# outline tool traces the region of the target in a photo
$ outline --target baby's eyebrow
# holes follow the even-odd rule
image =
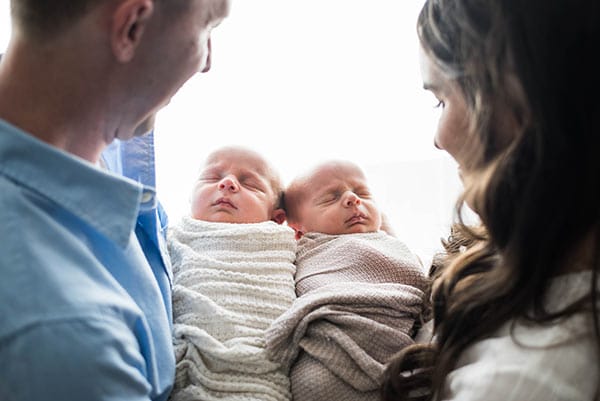
[[[212,174],[216,174],[220,171],[218,167],[213,166],[209,166],[200,170],[199,175],[200,176],[208,175]]]
[[[321,190],[317,191],[315,198],[316,199],[320,199],[327,196],[335,193],[340,192],[340,186],[335,185],[337,186],[331,186],[322,188]]]
[[[266,178],[265,174],[263,174],[254,170],[247,169],[243,169],[242,171],[241,169],[241,175],[243,175],[247,176],[251,178],[260,179],[266,179]]]
[[[322,192],[332,192],[340,190],[341,186],[337,184],[333,184],[331,185],[322,187]]]

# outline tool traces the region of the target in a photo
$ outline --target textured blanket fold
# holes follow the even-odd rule
[[[416,318],[420,312],[426,280],[419,262],[403,243],[383,233],[356,234],[336,236],[310,233],[299,242],[296,264],[296,289],[299,297],[288,311],[275,320],[266,333],[267,349],[271,359],[290,369],[293,401],[326,400],[377,400],[385,363],[393,354],[414,341],[410,335]]]
[[[247,224],[214,223],[195,220],[187,217],[169,230],[168,245],[173,267],[174,282],[173,291],[174,340],[177,368],[174,388],[170,400],[239,400],[282,401],[291,399],[287,371],[278,363],[267,359],[264,337],[265,331],[276,318],[289,308],[296,297],[294,289],[294,264],[296,244],[291,228],[271,222]]]

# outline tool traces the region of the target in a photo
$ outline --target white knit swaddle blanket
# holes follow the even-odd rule
[[[266,357],[264,334],[271,323],[291,306],[295,298],[294,282],[296,242],[291,228],[271,222],[248,224],[215,223],[196,220],[187,217],[169,231],[168,245],[173,267],[174,282],[173,289],[174,344],[177,366],[175,384],[170,400],[243,400],[268,401],[291,400],[289,378],[279,364],[271,361]]]

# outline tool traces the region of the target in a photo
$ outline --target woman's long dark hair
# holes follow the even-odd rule
[[[459,221],[458,230],[471,246],[435,271],[431,297],[433,307],[435,344],[411,346],[400,352],[388,366],[383,391],[383,400],[430,400],[442,393],[445,379],[465,349],[514,319],[524,319],[542,324],[581,312],[593,314],[595,336],[600,348],[597,277],[600,266],[600,131],[600,76],[598,64],[590,59],[600,48],[600,2],[584,0],[427,0],[419,16],[418,30],[422,46],[430,60],[460,88],[468,103],[470,112],[471,158],[466,165],[465,190],[458,204],[457,216],[465,200],[478,214],[485,228],[483,232],[471,230]],[[545,290],[555,276],[579,268],[593,271],[588,295],[559,311],[548,311],[544,305]],[[582,260],[573,259],[586,249],[593,254]]]

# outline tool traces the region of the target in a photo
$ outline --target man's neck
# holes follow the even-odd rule
[[[102,98],[106,88],[102,88],[102,83],[90,68],[85,67],[89,61],[75,59],[69,55],[77,52],[65,51],[61,44],[45,49],[36,48],[33,52],[24,42],[13,40],[0,65],[0,117],[26,132],[51,145],[94,163],[98,161],[100,155],[110,137],[107,133],[113,128],[109,126],[110,116],[103,104],[107,104],[106,100]]]

